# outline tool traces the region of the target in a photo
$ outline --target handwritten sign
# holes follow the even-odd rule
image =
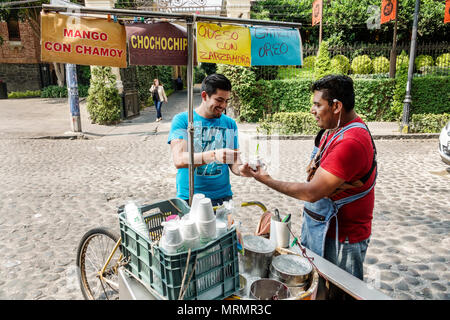
[[[126,56],[126,36],[124,26],[117,23],[107,21],[107,19],[96,18],[76,17],[53,13],[41,13],[41,61],[88,65],[107,66],[125,68],[127,67]]]
[[[199,22],[197,25],[197,56],[199,62],[226,64],[232,65],[249,66],[251,65],[251,43],[250,32],[248,28],[238,26],[221,24],[221,26],[214,24],[203,23]]]
[[[260,65],[302,65],[302,59],[301,40],[299,31],[296,29],[281,29],[261,27],[250,27],[251,39],[251,61],[253,66]]]
[[[127,35],[129,54],[129,59],[130,65],[187,65],[188,55],[187,33],[185,28],[168,22],[157,22],[152,24],[140,23],[136,23],[125,26]]]

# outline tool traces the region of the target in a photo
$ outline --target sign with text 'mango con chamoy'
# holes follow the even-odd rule
[[[106,19],[98,18],[90,18],[74,16],[70,16],[54,13],[47,13],[41,12],[41,61],[52,62],[67,63],[83,65],[107,66],[125,68],[127,67],[126,54],[126,36],[124,26]]]
[[[246,66],[251,66],[251,43],[250,32],[248,28],[239,26],[222,24],[221,25],[197,22],[197,56],[199,62]]]
[[[129,65],[187,65],[188,57],[188,42],[186,29],[178,25],[167,22],[159,22],[151,24],[139,23],[135,23],[125,26],[127,37],[129,53]]]
[[[302,65],[302,61],[301,40],[299,31],[296,29],[285,29],[261,27],[250,27],[251,39],[251,62],[252,66],[265,66],[298,65]]]

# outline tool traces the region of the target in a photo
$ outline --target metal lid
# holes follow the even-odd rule
[[[260,236],[250,235],[244,235],[243,237],[244,249],[247,250],[258,253],[270,253],[275,251],[276,249],[276,245],[271,241],[270,240]]]
[[[284,274],[295,276],[299,276],[306,275],[312,272],[312,266],[310,262],[305,258],[296,255],[288,254],[285,254],[274,257],[272,260],[272,265],[274,269]]]

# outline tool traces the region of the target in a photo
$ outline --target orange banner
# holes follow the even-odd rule
[[[395,20],[396,16],[397,4],[397,0],[382,0],[381,9],[381,24],[388,22],[392,20]]]
[[[446,0],[445,13],[444,20],[444,24],[446,23],[450,23],[450,0]]]
[[[323,5],[322,0],[316,0],[313,2],[312,11],[312,26],[319,24],[322,19],[322,7]]]
[[[106,19],[98,18],[90,18],[75,16],[71,16],[54,13],[47,13],[41,12],[41,60],[47,62],[69,63],[73,64],[86,65],[107,66],[125,68],[127,67],[126,52],[126,34],[124,26]]]

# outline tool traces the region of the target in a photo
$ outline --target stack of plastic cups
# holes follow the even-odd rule
[[[212,206],[211,199],[207,198],[203,198],[205,199],[200,200],[197,212],[196,213],[196,220],[200,238],[201,243],[206,243],[214,239],[216,235],[216,220]]]
[[[200,241],[197,226],[194,220],[190,219],[182,219],[181,222],[181,233],[184,241],[184,245],[187,250],[189,248],[194,249],[200,246]]]
[[[205,198],[205,195],[200,193],[196,193],[198,194],[194,194],[191,205],[191,209],[189,215],[192,220],[196,221],[196,213],[197,213],[200,201],[201,200]]]
[[[162,245],[165,250],[169,253],[171,254],[179,252],[184,250],[184,245],[182,236],[180,230],[179,224],[177,223],[172,223],[168,222],[170,223],[165,223],[163,232],[164,234],[164,239]]]

